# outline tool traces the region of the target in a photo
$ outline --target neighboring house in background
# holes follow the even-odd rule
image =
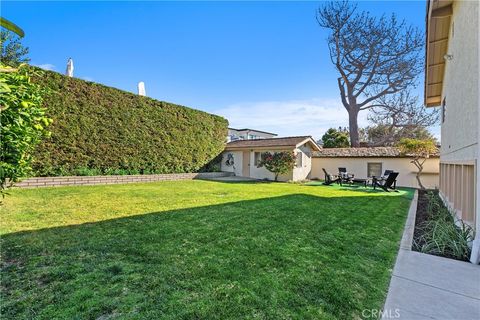
[[[278,135],[273,133],[263,131],[245,128],[246,129],[240,129],[228,128],[228,133],[227,142],[229,142],[239,140],[261,139],[275,138]]]
[[[427,23],[425,89],[425,106],[430,107],[441,106],[441,139],[440,162],[440,194],[447,206],[454,210],[457,216],[474,227],[476,231],[476,238],[473,244],[471,259],[471,263],[478,263],[480,259],[480,203],[479,144],[480,138],[479,73],[479,1],[447,1],[429,0],[427,10]]]
[[[411,163],[412,158],[401,154],[398,148],[392,147],[374,147],[370,148],[324,148],[318,151],[312,153],[312,169],[311,178],[316,179],[324,179],[323,167],[331,174],[338,174],[338,168],[343,167],[347,168],[348,172],[354,174],[356,178],[364,179],[368,177],[376,176],[377,177],[382,176],[385,170],[393,170],[400,173],[397,179],[397,185],[400,186],[419,188],[416,178],[417,167]],[[439,182],[439,158],[437,154],[427,159],[424,164],[424,168],[421,179],[426,188],[438,188]]]
[[[236,176],[248,177],[258,179],[266,179],[273,180],[275,175],[264,167],[258,167],[257,165],[261,159],[261,154],[268,151],[273,152],[285,151],[294,152],[297,158],[296,166],[292,171],[284,175],[278,177],[279,181],[300,181],[310,178],[312,167],[312,151],[320,151],[320,148],[310,136],[300,136],[298,137],[272,138],[262,139],[238,140],[227,143],[223,156],[221,168],[221,171],[234,172]]]

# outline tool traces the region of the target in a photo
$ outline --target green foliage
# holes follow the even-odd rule
[[[399,147],[402,153],[407,154],[411,154],[421,158],[428,158],[431,154],[436,152],[437,148],[434,141],[430,139],[423,140],[417,139],[403,138],[405,139],[401,139],[397,146]]]
[[[24,47],[20,41],[19,37],[11,31],[2,29],[0,32],[0,37],[1,51],[0,60],[2,64],[9,66],[16,67],[22,63],[26,63],[31,60],[26,56],[29,51],[28,47]]]
[[[32,152],[42,137],[50,133],[45,128],[50,125],[52,121],[46,114],[46,110],[42,106],[42,100],[47,91],[31,81],[31,75],[40,76],[40,71],[34,71],[22,64],[18,69],[12,69],[4,68],[10,72],[0,72],[0,148],[1,152],[0,157],[0,182],[2,191],[7,185],[7,180],[14,183],[19,178],[28,174],[31,169],[30,165],[32,161]]]
[[[228,123],[224,118],[189,108],[155,100],[98,84],[64,76],[54,72],[45,71],[43,75],[36,78],[35,81],[51,89],[52,93],[45,99],[48,115],[55,120],[51,128],[52,134],[51,138],[42,142],[36,150],[33,166],[36,174],[42,176],[88,174],[140,174],[193,172],[197,171],[223,151]]]
[[[18,26],[12,22],[7,19],[0,17],[0,26],[6,29],[15,33],[20,37],[24,37],[24,31]]]
[[[281,151],[283,152],[276,152],[272,153],[268,152],[261,153],[261,159],[258,165],[260,167],[264,167],[271,172],[275,174],[275,181],[278,181],[278,174],[284,174],[288,172],[294,168],[296,161],[295,153],[291,152]]]
[[[424,164],[427,158],[432,154],[437,152],[437,148],[434,141],[430,139],[424,140],[405,138],[400,140],[400,141],[397,145],[401,153],[408,155],[413,156],[413,160],[411,162],[417,167],[418,171],[416,174],[416,178],[419,185],[421,189],[425,189],[421,181],[420,177],[422,173]]]
[[[221,163],[223,159],[223,155],[221,154],[220,154],[217,156],[205,165],[199,170],[202,172],[221,172]]]
[[[349,137],[349,132],[346,130],[342,130],[340,127],[339,130],[335,129],[336,128],[331,128],[327,130],[327,132],[322,136],[323,146],[325,148],[345,148],[350,146]]]
[[[443,204],[437,192],[430,192],[427,194],[428,200],[428,205],[427,210],[429,219],[416,227],[421,230],[421,236],[415,240],[413,246],[415,250],[426,253],[431,254],[454,258],[460,260],[468,261],[471,251],[469,244],[474,238],[474,230],[468,225],[461,220],[456,218],[454,213],[449,211]]]

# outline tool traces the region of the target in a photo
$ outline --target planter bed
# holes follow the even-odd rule
[[[468,243],[473,237],[473,232],[471,228],[453,215],[448,216],[445,214],[448,210],[441,200],[436,190],[418,190],[418,203],[417,207],[413,240],[412,250],[458,260],[463,261],[467,261],[470,254],[470,249],[466,247]],[[462,255],[460,248],[464,248]],[[466,235],[470,232],[470,236]],[[439,245],[432,245],[436,243]],[[441,221],[441,223],[435,221]]]

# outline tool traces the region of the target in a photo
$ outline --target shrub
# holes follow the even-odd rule
[[[474,238],[474,231],[471,227],[455,217],[454,213],[450,212],[444,205],[436,192],[427,192],[428,202],[427,211],[429,219],[416,227],[422,231],[421,235],[413,244],[415,250],[425,253],[454,258],[460,260],[468,260],[470,255],[470,249],[469,245]]]
[[[261,160],[258,165],[260,167],[264,166],[266,169],[275,174],[275,181],[278,181],[278,174],[284,174],[288,172],[294,168],[296,162],[296,158],[293,152],[281,151],[283,152],[274,152],[273,154],[269,152],[265,152],[261,154]]]
[[[1,64],[0,66],[3,70],[0,74],[0,146],[1,151],[0,156],[0,191],[3,191],[7,187],[7,180],[14,183],[18,179],[30,173],[32,158],[32,153],[35,147],[43,137],[50,133],[45,128],[50,125],[52,120],[45,116],[46,111],[42,106],[43,95],[47,92],[38,85],[31,82],[31,77],[34,71],[29,69],[26,65],[21,65],[18,69],[4,68]]]
[[[42,142],[35,151],[33,166],[35,174],[41,176],[87,174],[135,174],[196,172],[223,151],[228,123],[224,118],[201,111],[148,98],[98,84],[64,76],[54,72],[45,72],[33,80],[50,89],[51,93],[44,99],[48,115],[55,120],[50,129],[52,133],[51,138]]]

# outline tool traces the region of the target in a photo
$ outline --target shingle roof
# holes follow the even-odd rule
[[[312,152],[312,157],[375,157],[408,157],[408,155],[402,155],[399,149],[395,147],[360,147],[358,148],[324,148],[319,151]],[[432,155],[433,158],[439,155]]]
[[[238,140],[227,143],[226,148],[228,149],[235,148],[254,148],[275,147],[295,147],[299,144],[308,139],[310,139],[312,143],[314,143],[313,139],[309,136],[297,136],[293,137],[276,138],[260,139]]]

